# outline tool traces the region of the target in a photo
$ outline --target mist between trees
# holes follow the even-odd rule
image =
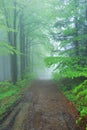
[[[44,68],[44,58],[46,62],[47,60],[47,64],[51,65],[52,64],[56,64],[56,73],[58,70],[58,75],[65,77],[70,77],[87,76],[86,72],[87,68],[86,69],[87,62],[86,58],[87,46],[87,28],[87,4],[85,0],[83,1],[77,0],[79,1],[71,0],[72,1],[64,0],[60,1],[60,0],[56,1],[52,0],[45,1],[37,0],[10,0],[9,2],[6,0],[1,0],[0,3],[0,71],[1,73],[0,80],[10,80],[14,82],[14,84],[17,80],[19,78],[23,79],[26,72],[30,73],[36,70],[40,67],[41,69]],[[45,57],[49,56],[50,57],[46,58]]]
[[[50,77],[57,81],[62,79],[63,90],[71,90],[80,84],[83,84],[75,91],[78,91],[80,87],[84,85],[83,81],[87,79],[87,0],[43,0],[45,1],[39,0],[0,0],[0,81],[12,81],[15,85],[19,79],[25,79],[29,80],[30,76],[41,78],[46,78]],[[87,109],[85,105],[78,111],[83,112],[83,109],[87,114]],[[70,91],[69,92],[65,95],[69,95]],[[49,70],[49,76],[47,76]],[[64,81],[68,81],[68,85],[66,82]],[[47,69],[48,66],[48,71]],[[86,80],[85,83],[86,85]]]

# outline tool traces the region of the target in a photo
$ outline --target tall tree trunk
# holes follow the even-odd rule
[[[6,26],[9,28],[14,28],[12,29],[16,30],[17,14],[16,9],[16,4],[15,0],[13,2],[14,7],[13,14],[13,19],[14,19],[12,24],[9,23],[9,13],[7,9],[6,8],[4,0],[3,1],[4,15],[5,15],[6,21]],[[11,74],[13,83],[16,83],[17,79],[17,56],[18,55],[15,54],[11,55]],[[16,37],[17,33],[15,32],[11,32],[9,31],[7,35],[8,35],[8,38],[9,44],[13,46],[15,50],[16,48],[17,50],[17,35]]]
[[[85,44],[85,56],[87,56],[87,39],[86,37]],[[85,15],[86,25],[87,23],[87,7],[86,5]],[[85,28],[85,34],[87,34],[87,25]],[[85,0],[85,4],[87,5],[87,0]],[[86,64],[87,66],[87,61]]]
[[[29,61],[28,56],[28,36],[26,39],[25,52],[25,67],[28,67],[29,63],[27,62]]]
[[[75,16],[76,14],[75,19],[75,28],[76,30],[75,37],[78,37],[79,26],[78,19],[78,11],[79,1],[76,1],[74,0],[76,9],[77,14],[76,12]],[[79,41],[77,39],[74,43],[75,47],[75,55],[78,56],[79,56]]]
[[[12,56],[11,54],[11,68],[12,76],[12,80],[15,84],[17,80],[17,55],[15,52]],[[16,3],[14,0],[14,16],[13,27],[15,31],[13,33],[12,46],[15,48],[13,49],[17,49],[17,38],[16,25],[17,20],[16,11]]]
[[[74,42],[75,48],[75,55],[78,56],[79,56],[79,44],[78,40]],[[75,37],[78,37],[78,22],[76,17],[75,20],[75,26],[76,30]]]
[[[20,17],[20,47],[21,55],[20,60],[21,64],[20,69],[21,67],[21,79],[23,79],[25,68],[25,36],[24,31],[23,18],[23,14],[21,14]]]

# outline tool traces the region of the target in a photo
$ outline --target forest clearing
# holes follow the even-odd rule
[[[87,130],[87,0],[24,0],[0,0],[0,130]]]

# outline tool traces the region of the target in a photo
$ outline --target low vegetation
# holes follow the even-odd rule
[[[23,91],[28,87],[29,87],[29,86],[32,81],[34,77],[32,74],[28,80],[26,76],[26,79],[22,80],[18,80],[16,84],[15,85],[11,82],[6,81],[2,82],[0,82],[0,120],[2,120],[5,115],[11,108],[12,107],[16,104],[14,103],[16,103],[21,99]]]
[[[87,128],[87,80],[85,80],[85,81],[71,90],[70,91],[66,91],[65,94],[70,101],[74,102],[74,103],[76,106],[79,113],[79,117],[76,121],[76,123],[80,123],[81,126],[85,125],[84,126],[86,130]]]
[[[71,79],[66,78],[68,79],[62,79],[58,82],[57,80],[57,84],[59,84],[58,88],[61,89],[61,90],[65,95],[68,99],[70,101],[73,103],[77,110],[79,115],[76,120],[76,123],[80,125],[82,130],[87,130],[87,80],[83,77],[79,77],[81,78]]]

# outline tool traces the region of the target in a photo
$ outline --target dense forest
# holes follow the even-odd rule
[[[4,116],[4,115],[9,108],[14,105],[14,103],[18,101],[21,97],[21,93],[25,89],[27,89],[27,87],[35,78],[39,77],[39,73],[47,67],[52,69],[52,80],[54,80],[58,86],[58,88],[62,91],[69,101],[71,101],[75,106],[77,110],[79,115],[76,120],[76,124],[80,124],[82,129],[83,130],[87,130],[87,56],[87,0],[82,0],[84,1],[78,0],[43,0],[45,1],[39,0],[0,0],[0,121]]]

